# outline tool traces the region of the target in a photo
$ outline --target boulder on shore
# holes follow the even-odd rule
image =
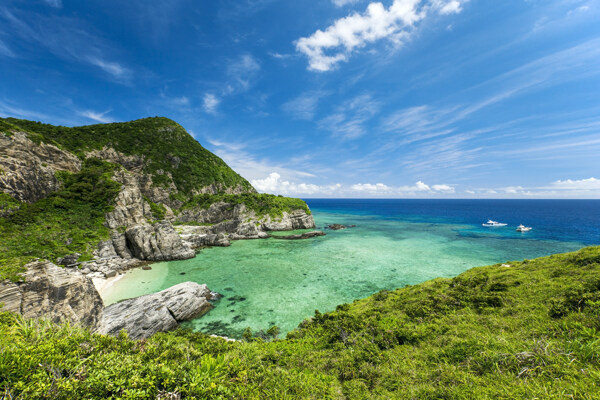
[[[202,285],[192,282],[185,282],[159,292],[122,301],[108,306],[104,310],[97,332],[104,334],[117,335],[122,330],[126,330],[130,338],[135,339],[147,338],[156,333],[168,331],[176,328],[180,322],[192,319],[208,312],[213,307],[209,300],[213,299],[213,295],[206,285]]]

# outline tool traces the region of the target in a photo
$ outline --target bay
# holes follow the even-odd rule
[[[247,326],[256,332],[277,324],[283,333],[296,328],[302,320],[313,315],[317,308],[321,313],[333,310],[337,305],[365,297],[384,289],[389,290],[440,277],[453,277],[472,267],[519,260],[575,250],[585,246],[600,243],[600,200],[415,200],[307,199],[318,228],[335,223],[357,226],[339,231],[326,230],[327,236],[295,241],[275,239],[236,241],[229,248],[205,248],[194,259],[153,264],[150,272],[139,269],[130,271],[102,295],[106,304],[158,291],[185,281],[204,283],[223,296],[207,315],[184,324],[194,330],[238,338]],[[490,219],[506,223],[507,227],[487,228],[480,225]],[[531,232],[519,233],[515,229],[519,223],[534,227]]]

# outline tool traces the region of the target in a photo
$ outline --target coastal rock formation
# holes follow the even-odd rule
[[[263,229],[267,231],[279,231],[299,229],[311,229],[316,227],[312,215],[308,214],[302,210],[295,210],[289,213],[285,212],[280,218],[273,218],[268,215],[262,223]]]
[[[339,230],[356,227],[356,225],[348,225],[348,226],[340,224],[331,224],[326,226],[326,229],[335,230]]]
[[[133,257],[141,260],[156,261],[161,261],[180,260],[195,257],[195,251],[186,245],[174,229],[170,222],[164,221],[151,225],[137,225],[126,230],[125,235],[127,239],[127,245]]]
[[[210,246],[216,246],[225,247],[230,246],[230,241],[224,233],[217,233],[219,234],[210,233],[210,227],[196,226],[178,226],[176,229],[184,242],[190,247],[195,249]]]
[[[78,172],[81,168],[81,161],[73,154],[64,151],[53,145],[42,143],[38,145],[28,138],[26,134],[21,132],[13,132],[10,136],[0,133],[0,192],[7,193],[17,200],[25,202],[34,202],[47,196],[61,186],[54,174],[58,171]]]
[[[276,239],[295,240],[306,239],[321,236],[325,236],[325,233],[321,231],[311,231],[313,232],[308,232],[300,234],[290,235],[276,235],[278,236],[272,235],[271,237]]]
[[[22,315],[27,318],[42,318],[51,320],[58,323],[66,321],[93,328],[97,325],[102,314],[103,303],[90,278],[70,269],[59,267],[49,261],[36,261],[26,265],[26,271],[23,277],[25,282],[13,283],[8,281],[0,282],[0,304],[4,304],[3,310],[11,311]]]
[[[191,319],[204,314],[212,308],[210,301],[213,295],[206,285],[202,285],[192,282],[185,282],[164,290],[160,292],[127,300],[113,304],[105,308],[97,332],[105,334],[117,335],[123,329],[127,331],[130,338],[137,339],[147,338],[155,333],[171,330],[177,327],[179,322]]]
[[[267,215],[261,216],[257,216],[255,212],[248,210],[244,204],[233,205],[225,202],[219,202],[211,205],[208,209],[194,208],[183,210],[176,220],[184,224],[187,222],[209,224],[215,224],[208,230],[212,233],[220,233],[229,234],[231,239],[240,239],[263,238],[268,237],[265,231],[279,231],[299,229],[311,229],[315,227],[314,218],[303,210],[294,210],[291,212],[283,212],[281,216],[274,217]]]
[[[147,223],[152,216],[150,207],[144,198],[139,186],[137,178],[133,175],[125,171],[116,171],[113,177],[114,180],[122,184],[121,189],[115,200],[115,206],[113,210],[105,215],[105,226],[111,229],[116,229],[122,227],[127,227]]]

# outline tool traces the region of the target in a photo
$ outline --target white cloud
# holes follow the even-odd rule
[[[220,102],[220,98],[219,100],[215,95],[210,93],[206,93],[203,97],[203,108],[206,113],[212,114],[216,114],[217,108]]]
[[[91,110],[85,110],[87,111],[82,111],[78,112],[80,115],[84,117],[100,123],[109,123],[115,121],[111,118],[106,116],[110,111],[110,110],[103,113],[96,112]]]
[[[309,60],[309,69],[317,71],[330,71],[338,62],[347,61],[352,52],[378,40],[387,39],[398,45],[409,37],[415,24],[426,17],[429,11],[433,11],[443,14],[461,12],[461,4],[466,0],[434,0],[423,2],[419,0],[394,0],[393,4],[387,9],[379,2],[371,2],[363,14],[355,13],[337,20],[324,30],[318,30],[310,36],[298,39],[295,43],[297,51],[306,55]],[[342,0],[343,4],[348,1]]]
[[[385,192],[390,192],[391,188],[386,185],[382,183],[372,184],[365,184],[359,183],[361,184],[355,184],[351,186],[352,191],[363,192],[376,192],[380,193]]]
[[[302,183],[298,184],[281,179],[281,175],[274,172],[264,179],[256,179],[251,181],[251,184],[260,192],[280,194],[291,195],[304,195],[327,194],[334,194],[341,185],[321,186],[312,184]]]
[[[451,186],[444,184],[440,184],[442,185],[433,185],[432,188],[434,191],[450,193],[454,193],[455,192],[455,188]]]
[[[361,183],[344,185],[339,183],[323,185],[319,185],[308,183],[298,183],[285,179],[278,173],[272,172],[266,178],[251,180],[251,184],[260,192],[297,196],[349,197],[385,197],[389,198],[400,197],[431,196],[437,196],[441,194],[454,193],[454,188],[449,185],[436,185],[430,186],[421,181],[417,182],[413,185],[395,187],[389,186],[383,183]]]
[[[552,183],[552,188],[556,189],[565,190],[600,190],[600,180],[593,177],[587,179],[573,180],[569,179],[565,180],[558,180]]]

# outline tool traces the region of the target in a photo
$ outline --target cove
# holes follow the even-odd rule
[[[596,227],[599,217],[596,213],[591,218],[576,214],[582,211],[581,204],[563,207],[563,211],[529,203],[507,207],[489,206],[490,202],[465,203],[446,201],[444,210],[423,208],[423,201],[412,203],[376,201],[357,202],[308,200],[319,228],[331,223],[356,224],[355,228],[336,231],[327,230],[327,236],[295,241],[275,239],[236,241],[228,248],[205,248],[194,259],[153,264],[151,270],[131,270],[102,293],[106,305],[120,300],[155,292],[185,281],[204,283],[223,296],[208,314],[184,325],[193,329],[211,334],[239,337],[247,326],[256,332],[277,324],[283,334],[297,327],[302,320],[313,315],[316,309],[322,312],[333,310],[337,305],[368,296],[383,289],[389,290],[440,277],[451,277],[473,267],[576,250],[595,240],[595,232],[586,231],[577,236],[565,224],[585,220]],[[517,234],[512,227],[489,229],[481,227],[488,217],[515,225],[522,222],[535,225],[531,235]],[[524,217],[536,218],[538,224],[525,220]],[[592,203],[593,210],[598,210],[600,202]]]

